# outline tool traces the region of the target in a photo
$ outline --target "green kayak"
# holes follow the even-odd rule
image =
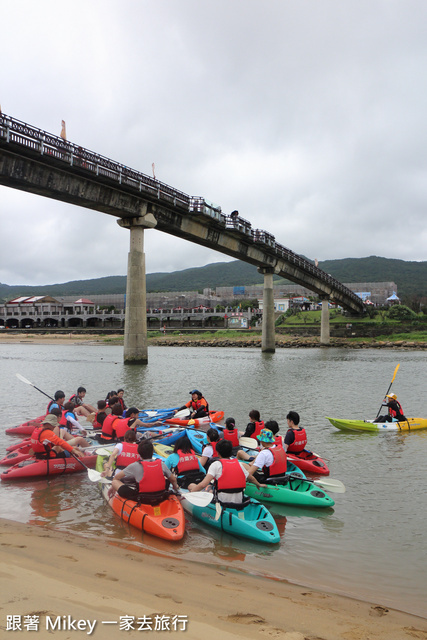
[[[303,478],[288,477],[288,483],[257,488],[255,484],[248,482],[245,489],[246,494],[260,501],[304,507],[319,507],[324,508],[331,507],[336,503],[326,493],[310,481]]]
[[[427,428],[427,419],[423,418],[409,418],[405,421],[399,422],[376,422],[364,420],[338,419],[326,417],[333,426],[342,430],[378,432],[394,432],[418,430]]]

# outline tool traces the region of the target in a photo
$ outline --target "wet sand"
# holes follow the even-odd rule
[[[162,554],[150,554],[134,547],[122,547],[55,531],[47,528],[0,520],[0,552],[2,587],[0,629],[7,630],[7,616],[18,616],[9,621],[21,624],[22,630],[13,631],[13,637],[28,637],[30,616],[38,618],[38,637],[75,638],[91,637],[107,640],[121,638],[141,638],[143,629],[156,637],[180,636],[193,639],[277,638],[287,640],[427,640],[427,620],[377,605],[301,587],[287,582],[252,576],[224,568],[188,563],[184,560],[169,559]],[[134,616],[131,630],[120,632],[126,616]],[[155,630],[155,623],[171,626],[171,631]],[[69,615],[71,628],[58,630],[59,622],[68,624]]]

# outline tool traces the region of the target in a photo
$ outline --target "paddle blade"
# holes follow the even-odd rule
[[[213,499],[213,495],[211,492],[200,491],[196,492],[189,492],[182,495],[187,501],[196,506],[204,507],[211,503]]]
[[[396,376],[398,370],[400,366],[400,364],[398,364],[395,369],[391,382],[392,384]]]
[[[106,456],[110,456],[113,450],[114,449],[109,450],[105,448],[99,448],[95,450],[95,452],[97,455]]]
[[[93,469],[88,469],[88,477],[92,482],[96,482],[104,480],[104,478],[102,478],[101,473]]]
[[[179,411],[172,416],[172,418],[184,419],[190,415],[190,410],[186,408],[180,411]]]
[[[345,493],[346,489],[344,484],[341,481],[333,479],[329,479],[325,480],[314,480],[312,481],[315,485],[323,488],[326,492],[341,493]]]
[[[17,373],[16,372],[16,376],[18,379],[26,384],[33,386],[34,386],[31,382],[22,376],[21,374]]]
[[[243,446],[244,447],[252,449],[256,449],[258,447],[258,443],[256,439],[252,438],[242,437],[239,440],[239,445]]]
[[[222,512],[222,507],[220,503],[218,501],[215,506],[216,514],[214,519],[215,521],[219,520],[220,517]]]

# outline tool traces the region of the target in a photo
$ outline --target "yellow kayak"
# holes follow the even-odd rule
[[[338,419],[326,417],[334,427],[344,430],[379,432],[387,431],[386,432],[410,431],[423,429],[427,429],[427,419],[423,418],[409,418],[405,421],[399,422],[389,422],[381,423],[365,420],[356,420]]]

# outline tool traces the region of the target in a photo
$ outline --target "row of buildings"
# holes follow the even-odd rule
[[[147,320],[148,328],[207,326],[218,325],[239,328],[245,328],[262,316],[262,286],[244,286],[240,287],[219,287],[215,289],[206,289],[201,293],[192,291],[151,293],[147,293]],[[95,295],[90,298],[67,296],[37,296],[19,297],[4,303],[0,304],[0,328],[86,328],[100,328],[123,329],[125,312],[126,297],[123,293],[109,295]],[[274,285],[275,312],[280,313],[286,312],[290,307],[297,307],[303,310],[317,308],[317,303],[313,298],[312,292],[298,285]],[[397,299],[397,285],[391,281],[379,283],[353,283],[345,285],[359,295],[364,301],[378,306],[386,304],[392,298]],[[254,300],[254,308],[244,312],[236,308],[240,300]]]

